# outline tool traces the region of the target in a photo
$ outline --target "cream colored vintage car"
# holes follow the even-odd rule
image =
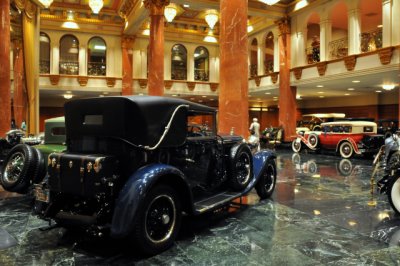
[[[333,122],[321,123],[321,131],[312,131],[304,132],[304,134],[298,134],[297,138],[292,143],[292,148],[294,152],[298,152],[303,148],[307,148],[311,150],[321,150],[319,149],[333,150],[338,153],[344,158],[349,158],[355,154],[371,155],[376,153],[384,142],[383,135],[377,134],[377,125],[375,122],[365,121],[337,121]]]

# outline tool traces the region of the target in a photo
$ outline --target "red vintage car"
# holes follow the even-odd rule
[[[336,121],[334,122],[321,123],[322,131],[313,131],[305,132],[304,135],[300,134],[297,137],[292,143],[292,148],[294,152],[298,152],[303,148],[307,148],[311,150],[315,150],[324,149],[333,150],[340,154],[344,158],[349,158],[355,154],[372,155],[376,153],[384,142],[383,135],[377,135],[377,123],[366,121]]]

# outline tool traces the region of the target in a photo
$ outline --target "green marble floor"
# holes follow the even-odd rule
[[[45,231],[39,230],[48,224],[30,214],[31,202],[30,197],[12,197],[0,192],[0,265],[400,265],[400,217],[395,216],[385,195],[377,195],[374,187],[371,192],[370,178],[372,170],[371,161],[359,158],[344,160],[334,155],[308,154],[294,154],[288,150],[277,150],[278,183],[272,199],[260,202],[255,192],[242,199],[242,205],[234,205],[228,210],[196,217],[185,217],[179,237],[172,249],[153,257],[147,258],[141,257],[124,242],[107,239],[88,239],[78,232],[70,232],[61,228]]]

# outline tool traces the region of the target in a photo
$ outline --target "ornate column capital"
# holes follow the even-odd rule
[[[134,42],[136,37],[135,36],[127,35],[123,35],[121,39],[121,47],[124,49],[132,49],[133,47]]]
[[[144,0],[143,2],[146,9],[149,9],[150,13],[150,15],[164,15],[164,7],[170,4],[170,0]]]
[[[278,27],[279,31],[279,35],[283,35],[290,34],[290,21],[289,17],[285,17],[277,21],[275,21],[275,23]]]

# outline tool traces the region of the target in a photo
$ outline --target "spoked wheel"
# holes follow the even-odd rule
[[[394,210],[397,214],[400,214],[400,176],[395,176],[397,177],[394,177],[389,185],[388,190],[388,199],[390,204]]]
[[[5,190],[13,192],[24,193],[30,185],[32,181],[32,178],[36,175],[37,167],[37,155],[33,148],[27,145],[23,144],[19,144],[11,149],[6,158],[3,165],[2,173],[0,177],[0,182]]]
[[[163,251],[172,246],[177,236],[180,227],[181,219],[181,205],[178,196],[175,190],[168,186],[161,185],[152,189],[145,199],[142,207],[139,211],[138,215],[135,221],[133,240],[136,246],[144,253],[150,255],[154,255]]]
[[[301,151],[302,145],[301,141],[297,139],[296,139],[292,141],[292,150],[297,153]]]
[[[346,142],[341,143],[339,149],[340,154],[342,158],[348,159],[349,158],[353,155],[354,151],[352,146],[349,142],[345,141]]]
[[[274,160],[273,159],[269,159],[264,170],[260,179],[255,186],[257,193],[261,199],[265,199],[270,197],[272,194],[275,188],[276,182],[276,165]]]
[[[392,153],[389,158],[387,164],[388,167],[387,167],[389,171],[397,168],[400,167],[400,151],[395,151],[397,152]]]
[[[310,133],[308,137],[308,141],[311,148],[316,148],[318,145],[318,136],[316,134],[312,133]]]
[[[242,144],[233,148],[232,153],[233,157],[231,166],[231,170],[230,185],[233,189],[238,191],[242,190],[247,187],[251,179],[252,175],[252,156],[250,148],[246,144]]]

